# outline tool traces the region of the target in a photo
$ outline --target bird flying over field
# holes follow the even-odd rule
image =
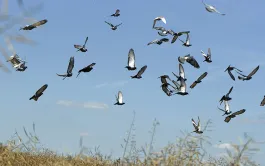
[[[43,92],[47,89],[48,85],[46,84],[44,85],[38,90],[36,92],[29,100],[33,100],[32,99],[36,101],[38,101],[39,97],[43,95]]]
[[[129,51],[128,55],[128,59],[127,66],[124,68],[127,68],[129,70],[136,70],[137,69],[135,63],[135,54],[133,49],[131,48]]]
[[[226,117],[224,121],[228,123],[231,119],[236,117],[238,115],[242,114],[247,110],[244,109],[242,109],[238,111],[231,114]]]
[[[91,63],[91,64],[79,70],[77,75],[76,78],[78,77],[81,72],[85,72],[83,73],[87,72],[91,72],[89,71],[93,70],[93,66],[97,64],[95,63]]]
[[[113,105],[124,105],[125,103],[123,101],[123,95],[121,91],[118,92],[118,98],[115,94],[116,99],[116,103]]]
[[[153,22],[153,27],[154,29],[157,21],[161,21],[165,24],[166,24],[166,20],[165,17],[161,16],[160,17],[156,17]]]
[[[181,56],[178,57],[178,61],[183,64],[184,64],[185,60],[187,62],[194,67],[198,69],[200,68],[199,64],[198,63],[194,57],[189,54],[187,55],[181,57]]]
[[[140,69],[136,75],[130,77],[133,79],[133,78],[140,79],[142,78],[142,75],[145,71],[147,67],[147,65],[144,66]]]
[[[40,26],[47,23],[48,21],[49,20],[46,19],[42,20],[30,25],[26,25],[25,27],[20,28],[20,30],[31,30],[38,27],[39,26]]]
[[[206,62],[211,63],[212,62],[211,57],[211,50],[212,49],[208,48],[208,52],[206,55],[201,49],[201,53],[204,57],[206,59],[202,62]]]
[[[220,106],[221,105],[223,101],[228,101],[232,99],[232,98],[229,97],[229,96],[233,89],[233,86],[232,86],[227,94],[222,96],[222,97],[219,102],[220,102]]]
[[[69,64],[68,63],[67,73],[65,74],[57,74],[58,76],[63,77],[64,77],[63,80],[67,77],[71,77],[73,75],[72,72],[72,71],[74,67],[74,57],[70,57]]]
[[[170,40],[166,38],[161,38],[163,39],[156,39],[148,43],[147,45],[153,44],[157,44],[160,45],[164,42],[168,42]]]
[[[203,132],[202,130],[201,132],[200,119],[198,115],[198,123],[197,125],[193,118],[192,119],[192,123],[194,127],[195,130],[192,132],[195,132],[199,134],[202,134]]]
[[[235,78],[231,71],[235,69],[238,74],[238,72],[242,72],[242,71],[235,67],[233,67],[230,65],[229,65],[224,72],[226,72],[227,71],[232,80],[236,81],[235,80]]]
[[[78,45],[74,45],[74,47],[78,50],[76,51],[87,52],[87,49],[85,48],[88,38],[87,36],[85,42],[83,45],[84,46]]]
[[[112,31],[113,30],[115,30],[121,25],[123,24],[121,23],[119,24],[114,26],[114,25],[106,21],[104,22],[111,26]]]
[[[194,81],[190,87],[191,89],[195,87],[198,83],[201,83],[202,79],[204,79],[207,75],[209,73],[205,72],[195,81]]]
[[[259,66],[258,66],[254,69],[253,70],[248,76],[247,74],[247,76],[242,74],[238,72],[238,74],[242,75],[237,77],[239,78],[238,79],[243,81],[252,79],[252,76],[259,70]]]

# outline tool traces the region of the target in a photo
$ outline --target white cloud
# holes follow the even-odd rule
[[[220,149],[227,149],[231,150],[234,149],[232,145],[228,143],[225,143],[221,144],[217,144],[213,146]]]
[[[61,105],[67,107],[77,107],[87,109],[108,109],[108,105],[104,103],[96,102],[79,102],[67,100],[58,100],[56,103],[56,104]]]
[[[118,87],[123,86],[129,82],[124,80],[123,80],[121,81],[120,81],[109,83],[108,82],[106,83],[99,84],[94,87],[99,88],[100,88],[108,86],[111,87]]]

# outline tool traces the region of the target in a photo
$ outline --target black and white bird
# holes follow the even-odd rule
[[[36,101],[38,100],[40,96],[42,96],[44,91],[47,89],[48,85],[46,84],[44,85],[37,91],[36,92],[29,100],[33,100],[32,99]]]
[[[211,63],[212,62],[211,57],[211,50],[212,49],[208,48],[208,52],[206,55],[201,49],[201,53],[204,57],[206,59],[202,62],[206,62]]]
[[[153,27],[154,29],[157,21],[161,21],[165,24],[166,24],[166,20],[165,17],[161,16],[157,17],[153,20]]]
[[[121,91],[119,91],[118,94],[118,96],[115,95],[116,99],[116,103],[113,105],[124,105],[125,103],[123,101],[123,95]]]
[[[115,13],[110,16],[116,17],[120,16],[120,10],[118,9],[116,9]]]
[[[203,80],[207,75],[209,73],[205,72],[198,78],[198,79],[191,84],[190,88],[193,89],[197,84],[202,82],[202,78]]]
[[[238,74],[242,75],[237,77],[239,78],[238,79],[243,81],[252,79],[252,76],[259,70],[259,66],[258,66],[248,75],[247,76],[242,74],[238,72]]]
[[[185,60],[187,62],[194,67],[198,69],[200,68],[200,67],[197,61],[194,57],[189,54],[187,55],[181,57],[181,56],[178,57],[178,61],[183,64],[184,64]]]
[[[188,95],[188,92],[186,90],[186,83],[182,77],[180,77],[180,85],[179,90],[176,94],[182,95],[183,96]]]
[[[87,52],[86,46],[85,48],[88,38],[87,36],[85,42],[83,45],[84,46],[74,44],[76,45],[73,46],[77,49],[77,53],[79,51],[83,52]]]
[[[221,105],[223,101],[229,101],[233,98],[230,98],[229,96],[233,89],[233,86],[232,86],[227,94],[222,96],[222,97],[219,102],[220,102],[220,106]]]
[[[168,42],[170,40],[166,38],[161,38],[163,39],[156,39],[148,43],[147,45],[153,44],[157,44],[160,45],[164,42]]]
[[[30,25],[26,25],[25,27],[20,28],[20,30],[31,30],[38,27],[39,26],[40,26],[47,23],[48,21],[49,20],[46,19],[42,20]]]
[[[226,72],[227,71],[232,80],[236,81],[235,80],[235,78],[231,71],[235,69],[238,74],[238,72],[242,72],[242,71],[235,67],[233,67],[230,65],[229,65],[224,72]]]
[[[77,75],[76,78],[78,77],[81,72],[85,72],[83,73],[87,72],[91,72],[89,71],[93,70],[93,66],[97,64],[95,63],[91,63],[91,64],[79,70]]]
[[[133,78],[140,79],[142,78],[142,75],[145,71],[147,67],[147,65],[144,66],[140,69],[136,75],[130,77],[133,79]]]
[[[264,106],[265,104],[265,94],[260,104],[260,106]]]
[[[188,47],[193,46],[190,44],[190,40],[189,33],[187,33],[186,36],[186,41],[184,42],[183,40],[179,39],[183,44],[183,46]]]
[[[222,111],[225,113],[221,116],[232,114],[231,113],[233,112],[230,111],[230,107],[228,101],[224,101],[225,104],[224,109],[222,109],[218,107],[217,108]]]
[[[238,115],[242,114],[247,110],[244,109],[242,109],[238,111],[231,114],[226,117],[224,121],[228,123],[231,119],[236,117]]]
[[[181,63],[179,63],[179,76],[177,75],[173,72],[172,71],[173,75],[177,78],[177,81],[180,81],[180,77],[181,77],[185,80],[184,81],[188,80],[185,78],[185,72],[183,67]]]
[[[225,14],[220,12],[216,9],[217,8],[213,6],[205,3],[204,0],[202,0],[202,2],[204,5],[206,10],[211,13],[215,13],[214,12],[224,16]]]
[[[171,41],[171,44],[175,42],[178,38],[178,37],[183,35],[184,34],[188,34],[191,32],[189,31],[184,31],[175,33],[174,31],[170,29],[169,31],[168,29],[168,33],[172,35],[173,37]]]
[[[104,22],[111,26],[112,31],[113,30],[115,30],[121,25],[123,24],[121,23],[119,24],[114,26],[114,25],[106,21]]]
[[[131,48],[129,51],[128,55],[128,59],[127,66],[124,68],[127,68],[129,70],[136,70],[137,69],[135,63],[135,54],[133,49]]]
[[[202,134],[203,132],[202,130],[201,132],[200,119],[198,115],[198,123],[197,125],[193,118],[192,119],[192,123],[194,127],[194,128],[196,130],[192,131],[198,134]]]
[[[67,69],[67,73],[65,74],[57,74],[58,76],[63,77],[64,77],[63,80],[67,77],[71,77],[73,75],[72,72],[72,71],[74,67],[74,57],[70,57],[69,64]]]

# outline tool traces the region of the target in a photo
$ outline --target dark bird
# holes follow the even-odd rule
[[[172,35],[173,37],[171,41],[171,43],[174,43],[178,38],[178,37],[183,35],[184,34],[188,34],[191,32],[189,31],[185,31],[176,33],[172,30],[168,30],[168,33]]]
[[[190,87],[191,89],[195,87],[198,83],[201,83],[201,80],[206,77],[208,73],[206,72],[205,72],[195,81],[194,81]]]
[[[160,45],[164,42],[168,42],[170,40],[166,38],[161,38],[163,39],[156,39],[148,43],[147,45],[153,44],[157,44]]]
[[[146,65],[144,66],[140,69],[136,75],[132,76],[131,77],[131,78],[135,78],[139,79],[143,77],[141,76],[145,71],[147,67],[147,65]]]
[[[29,100],[33,100],[32,99],[36,101],[37,101],[39,97],[43,95],[43,93],[46,89],[48,86],[46,83],[45,85],[44,85],[37,91],[36,92]]]
[[[201,52],[205,59],[203,62],[206,62],[211,63],[212,62],[211,57],[211,50],[212,49],[208,48],[208,52],[206,55],[201,49]]]
[[[186,41],[185,42],[180,39],[179,39],[183,44],[183,46],[188,47],[193,46],[190,44],[190,40],[189,33],[187,33],[186,36]]]
[[[83,45],[84,46],[78,45],[74,45],[75,48],[79,50],[76,51],[87,52],[87,49],[85,48],[88,38],[87,36],[85,42]]]
[[[67,77],[71,77],[72,75],[72,71],[74,67],[74,57],[70,57],[69,63],[67,71],[67,73],[65,74],[59,75],[61,74],[56,74],[59,76],[64,77],[63,80]]]
[[[124,105],[125,103],[123,101],[123,95],[121,91],[118,92],[118,98],[115,94],[116,99],[116,103],[113,105]]]
[[[265,104],[265,94],[263,98],[263,99],[260,104],[260,106],[264,106]]]
[[[164,94],[165,92],[167,96],[172,96],[172,92],[174,91],[170,90],[168,86],[170,86],[174,88],[173,86],[168,83],[164,83],[161,85],[163,92],[164,90]]]
[[[133,49],[131,48],[129,51],[128,55],[128,59],[127,66],[124,68],[127,68],[129,70],[136,70],[137,69],[135,63],[135,54]]]
[[[192,123],[194,127],[195,130],[192,132],[195,132],[199,134],[202,134],[203,132],[202,130],[201,132],[200,120],[198,115],[198,123],[197,125],[193,118],[192,119]]]
[[[231,67],[233,66],[229,65],[224,72],[228,71],[228,73],[232,80],[233,79],[235,82],[235,78],[231,71],[235,69],[236,71],[241,72],[243,72],[235,67]]]
[[[220,106],[221,105],[223,101],[228,101],[232,99],[232,98],[229,97],[229,95],[232,91],[233,90],[233,86],[232,86],[227,94],[222,96],[222,97],[219,102],[220,102]]]
[[[173,75],[177,78],[177,81],[180,81],[180,77],[181,77],[185,80],[184,81],[188,80],[185,78],[185,74],[184,69],[181,63],[179,63],[179,76],[177,75],[173,72],[172,71]]]
[[[120,10],[118,9],[116,9],[116,12],[110,16],[116,17],[120,16]]]
[[[49,20],[45,19],[43,20],[42,20],[30,25],[26,25],[25,27],[20,28],[20,30],[31,30],[35,28],[37,28],[37,26],[40,26],[48,22],[48,21]]]
[[[238,76],[239,81],[240,80],[244,80],[243,81],[252,79],[252,76],[258,71],[259,67],[258,65],[252,72],[248,75],[247,76],[240,73],[237,73],[241,75],[241,76]],[[241,77],[242,75],[244,77]]]
[[[78,71],[78,73],[76,77],[77,78],[81,72],[90,72],[93,68],[93,66],[97,63],[91,63],[91,64],[85,67]]]
[[[159,77],[157,77],[161,79],[161,83],[163,84],[167,84],[168,83],[166,79],[170,80],[171,81],[170,77],[167,75],[163,75]]]
[[[181,76],[180,78],[180,85],[179,90],[176,94],[182,95],[183,96],[188,95],[188,92],[186,90],[186,84],[183,78]]]
[[[184,57],[179,56],[178,59],[179,62],[183,64],[184,64],[185,61],[192,65],[194,67],[198,69],[200,68],[199,64],[198,63],[194,57],[192,55],[191,57],[189,53],[188,55],[182,56]]]
[[[238,115],[242,114],[247,110],[243,109],[242,110],[235,112],[227,116],[224,121],[228,123],[231,119],[236,117]]]
[[[114,25],[106,21],[104,22],[111,26],[112,31],[113,30],[115,30],[121,25],[123,24],[121,23],[119,24],[114,26]]]
[[[225,113],[221,116],[232,114],[231,113],[233,112],[230,111],[230,107],[228,101],[223,102],[225,103],[224,109],[222,109],[218,107],[217,108],[222,111]]]

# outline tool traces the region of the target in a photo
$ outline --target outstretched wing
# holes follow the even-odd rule
[[[200,81],[207,76],[207,74],[209,73],[205,72],[196,80],[199,81]]]
[[[117,27],[121,25],[123,24],[121,23],[117,25],[115,26]]]
[[[95,63],[91,63],[91,64],[86,67],[92,68],[91,67],[97,64]]]
[[[67,68],[67,73],[72,73],[72,71],[74,67],[74,57],[71,57],[69,61],[68,70]]]
[[[138,71],[137,76],[141,76],[145,71],[147,67],[147,65],[144,66]]]
[[[249,77],[253,76],[259,69],[259,66],[258,66],[247,76]]]
[[[154,27],[154,29],[162,31],[163,31],[167,30],[163,27]]]
[[[166,38],[162,38],[161,40],[160,38],[160,41],[167,42],[170,40]]]
[[[218,109],[224,112],[226,112],[226,111],[222,109],[217,106]]]
[[[193,118],[192,119],[192,123],[196,131],[197,128],[197,125]]]
[[[233,79],[235,82],[235,78],[234,75],[230,72],[232,71],[228,70],[228,73],[232,80]]]
[[[185,78],[185,74],[184,69],[181,63],[179,63],[179,76],[182,76],[180,77]]]
[[[75,48],[80,49],[83,47],[80,45],[74,45]]]
[[[178,39],[178,35],[174,35],[172,39],[171,43],[173,43]]]
[[[247,110],[244,109],[242,109],[238,111],[231,114],[234,116],[242,114]]]
[[[106,23],[112,27],[114,27],[114,25],[106,21],[104,22]]]
[[[224,121],[228,123],[231,119],[231,115],[228,115],[225,119]]]
[[[226,96],[230,96],[229,95],[232,91],[233,90],[233,86],[232,86],[229,91],[226,95]]]
[[[265,95],[260,104],[260,106],[264,106],[265,104]]]
[[[119,103],[123,103],[123,96],[121,91],[119,91],[118,94],[118,101]]]
[[[192,56],[191,56],[185,60],[192,65],[192,66],[196,68],[200,68],[199,64],[198,63],[194,57]]]
[[[83,46],[84,48],[87,42],[88,38],[87,36],[84,44]]]
[[[39,26],[44,24],[48,22],[48,20],[46,19],[39,21],[31,25],[33,26],[36,27],[34,26]]]
[[[36,95],[38,95],[45,91],[48,86],[47,84],[43,85],[36,93]]]
[[[208,48],[208,52],[207,56],[211,59],[211,50],[212,49]]]
[[[203,50],[201,50],[201,54],[205,57],[207,57],[207,55],[205,54]]]
[[[132,48],[129,50],[128,57],[128,66],[131,67],[135,67],[135,54],[133,49]]]
[[[152,41],[147,44],[148,45],[156,43],[160,40],[156,39]]]
[[[190,87],[192,89],[198,84],[195,82],[193,82]]]

